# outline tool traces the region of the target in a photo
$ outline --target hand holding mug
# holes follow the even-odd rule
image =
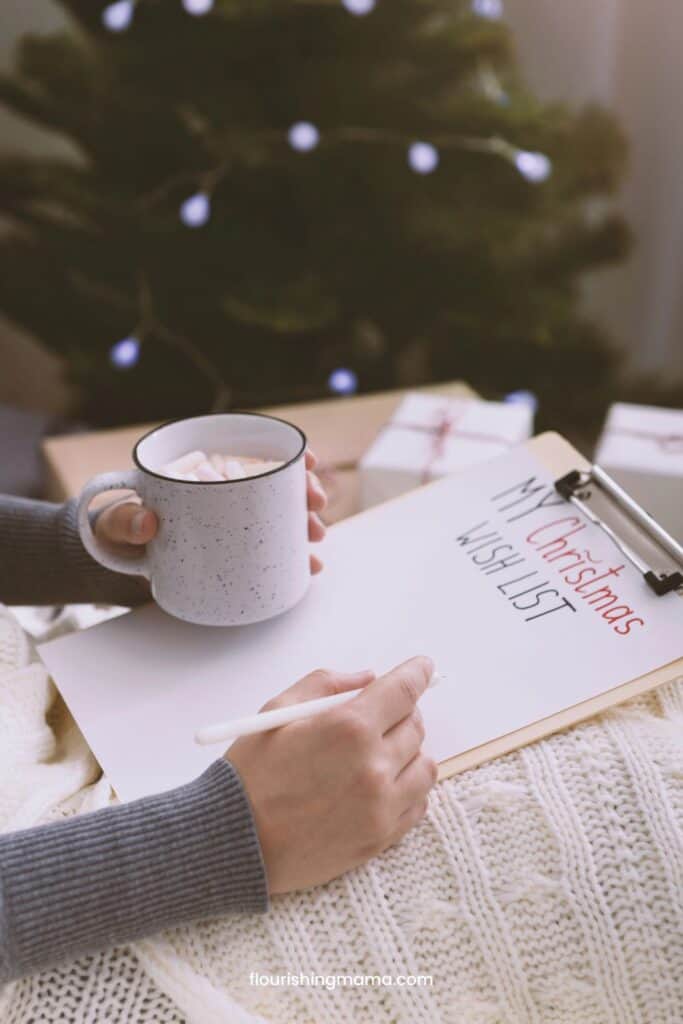
[[[122,555],[129,554],[132,558],[140,556],[139,549],[153,539],[157,531],[158,525],[156,516],[152,510],[146,508],[139,497],[132,495],[108,504],[98,513],[94,527],[94,533],[98,540],[107,545],[115,545]],[[314,471],[318,460],[309,447],[305,454],[307,475],[308,531],[309,542],[319,542],[325,537],[326,529],[319,515],[326,507],[327,499],[323,486]],[[321,559],[315,554],[310,555],[310,567],[312,576],[318,573],[324,568]]]
[[[293,608],[308,592],[312,573],[322,567],[318,559],[310,560],[309,541],[322,539],[324,528],[316,513],[325,505],[324,493],[313,473],[314,457],[308,452],[305,434],[292,423],[266,414],[235,412],[194,417],[165,424],[145,434],[133,448],[133,469],[101,474],[88,482],[80,494],[77,511],[80,536],[88,553],[108,569],[149,579],[153,598],[165,612],[191,623],[218,626],[245,625],[269,619]],[[134,490],[139,498],[122,502],[101,514],[94,533],[88,512],[90,500],[106,490]],[[209,465],[203,452],[213,452],[214,466]],[[144,544],[144,552],[130,556]]]
[[[316,669],[263,707],[264,711],[353,689],[363,691],[348,702],[304,720],[236,740],[225,755],[240,774],[252,807],[271,894],[284,893],[322,884],[393,845],[426,814],[428,794],[437,779],[437,763],[421,749],[426,731],[416,702],[427,688],[434,666],[428,657],[414,657],[377,679],[371,670],[352,675]]]

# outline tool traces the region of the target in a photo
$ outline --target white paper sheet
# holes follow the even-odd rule
[[[333,527],[323,545],[325,568],[300,606],[269,622],[221,629],[183,624],[152,605],[87,630],[43,645],[40,653],[118,795],[125,800],[167,789],[195,778],[223,750],[196,746],[192,736],[198,726],[255,712],[266,700],[318,666],[350,671],[370,667],[381,673],[414,654],[429,654],[448,683],[425,694],[421,702],[427,728],[426,748],[440,761],[576,704],[683,656],[683,605],[675,593],[656,598],[607,537],[555,493],[547,470],[523,447],[455,477],[446,478]]]

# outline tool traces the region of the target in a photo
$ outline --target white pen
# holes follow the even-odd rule
[[[195,732],[195,742],[201,745],[207,745],[234,740],[239,737],[267,731],[289,723],[307,718],[349,700],[362,692],[366,687],[362,687],[341,693],[314,699],[236,719],[205,726]],[[435,671],[430,678],[428,688],[434,687],[443,681],[444,676]]]

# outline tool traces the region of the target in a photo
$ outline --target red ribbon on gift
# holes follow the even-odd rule
[[[451,406],[447,406],[439,415],[436,424],[413,423],[398,421],[391,421],[382,429],[392,429],[397,428],[429,433],[433,436],[432,446],[429,458],[422,471],[421,480],[423,484],[430,481],[435,462],[444,454],[447,439],[451,436],[472,440],[497,443],[509,447],[513,444],[509,439],[496,435],[464,430],[457,426],[467,411],[464,407],[457,416]]]
[[[639,439],[654,441],[662,451],[668,454],[683,454],[683,435],[679,434],[660,434],[656,432],[626,429],[612,428],[608,427],[607,434],[613,434],[632,437]]]
[[[429,433],[434,437],[429,459],[422,471],[421,483],[429,482],[434,464],[444,452],[448,437],[454,435],[470,440],[498,443],[503,446],[511,447],[514,443],[507,438],[496,435],[464,430],[457,425],[467,410],[463,407],[457,416],[451,404],[442,410],[435,424],[389,421],[380,429],[385,430],[397,428]],[[332,501],[336,496],[338,481],[338,471],[356,469],[356,462],[332,462],[322,461],[317,467],[316,472]]]

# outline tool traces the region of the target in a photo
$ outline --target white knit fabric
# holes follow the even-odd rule
[[[681,1024],[683,1020],[683,680],[582,725],[437,786],[425,821],[396,847],[364,867],[313,891],[277,899],[269,915],[209,921],[10,984],[0,996],[1,1024],[100,1024],[181,1024],[365,1024]],[[16,828],[105,805],[113,798],[84,742],[11,615],[0,611],[0,829]],[[251,986],[249,972],[271,975],[432,975],[432,987]]]

